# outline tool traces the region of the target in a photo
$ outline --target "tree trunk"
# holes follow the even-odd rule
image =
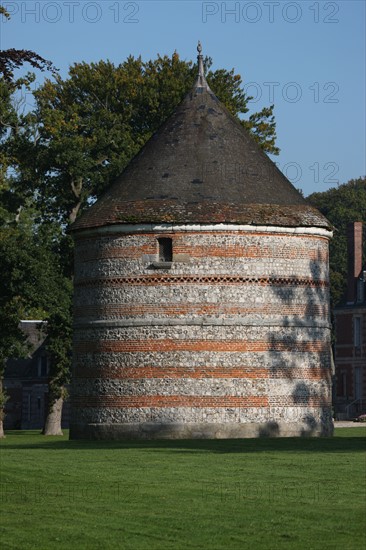
[[[61,422],[63,402],[63,396],[53,400],[49,408],[42,434],[47,436],[50,435],[63,435],[61,427]]]
[[[1,417],[0,422],[0,439],[2,438],[6,438],[5,437],[3,426],[3,421]]]
[[[82,177],[79,177],[77,181],[73,180],[71,180],[71,188],[74,196],[76,200],[75,200],[74,204],[71,208],[69,214],[69,223],[72,224],[76,219],[77,214],[81,206],[81,194],[83,186],[83,181]]]
[[[79,210],[81,206],[81,202],[77,202],[71,209],[69,215],[69,223],[71,224],[75,221]]]

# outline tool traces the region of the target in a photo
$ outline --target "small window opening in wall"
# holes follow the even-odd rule
[[[159,251],[159,261],[162,262],[172,262],[173,252],[172,243],[172,239],[170,238],[160,238],[158,239]]]
[[[359,317],[354,317],[354,345],[356,348],[360,348],[361,346],[361,318]]]
[[[28,422],[30,421],[31,417],[31,396],[32,395],[28,394],[27,398],[27,418]]]
[[[44,356],[39,357],[38,362],[38,376],[41,377],[46,377],[48,374],[49,369],[48,368],[48,360],[47,356],[46,356],[42,355]]]
[[[357,302],[363,302],[365,299],[365,281],[362,279],[364,278],[361,278],[357,280]]]
[[[347,397],[347,374],[344,372],[342,372],[341,377],[342,391],[342,395],[343,397]]]

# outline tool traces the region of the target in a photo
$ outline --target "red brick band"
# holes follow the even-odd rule
[[[80,407],[97,407],[118,408],[141,407],[194,407],[198,408],[207,407],[221,408],[232,407],[264,407],[268,406],[268,398],[261,396],[249,396],[245,397],[237,396],[198,396],[176,395],[165,396],[157,395],[131,396],[118,396],[114,395],[92,396],[75,396],[73,399],[73,405]]]
[[[288,395],[274,397],[262,396],[198,396],[176,395],[165,396],[159,395],[128,396],[108,395],[99,396],[85,395],[75,395],[72,400],[73,406],[81,408],[130,408],[134,407],[143,408],[152,407],[156,408],[179,407],[208,408],[243,408],[276,406],[287,407],[311,407],[315,408],[324,407],[329,407],[331,401],[331,397],[320,396],[320,397]]]
[[[317,248],[313,249],[289,247],[279,245],[275,247],[251,245],[246,246],[232,245],[226,243],[222,246],[208,245],[194,245],[181,242],[174,236],[174,254],[181,254],[188,255],[191,259],[196,258],[211,258],[215,257],[220,258],[253,258],[257,259],[264,258],[299,260],[303,259],[311,261],[324,262],[328,262],[328,255],[327,251],[321,251]],[[80,251],[77,258],[82,261],[94,261],[106,259],[141,259],[141,255],[152,255],[156,254],[156,240],[154,239],[148,244],[140,244],[139,246],[109,247],[107,249],[87,250]]]

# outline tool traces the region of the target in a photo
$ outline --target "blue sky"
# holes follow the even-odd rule
[[[117,64],[131,54],[146,59],[155,58],[157,53],[171,55],[176,49],[182,59],[195,59],[197,41],[201,39],[204,54],[213,57],[213,68],[233,69],[242,76],[247,94],[254,96],[248,115],[274,102],[280,156],[273,159],[292,182],[306,194],[321,191],[365,174],[365,118],[365,4],[364,0],[328,1],[212,1],[98,0],[12,1],[0,0],[12,15],[11,21],[0,24],[0,47],[30,49],[53,61],[65,77],[70,64],[82,61],[89,62],[107,58]],[[44,75],[38,72],[36,86],[43,82]]]

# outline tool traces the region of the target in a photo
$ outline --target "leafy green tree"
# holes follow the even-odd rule
[[[0,153],[4,157],[7,168],[2,172],[0,190],[0,260],[4,273],[0,283],[0,323],[3,328],[0,339],[0,379],[2,375],[6,360],[10,357],[23,357],[28,351],[23,332],[19,328],[20,320],[37,318],[45,320],[45,331],[47,335],[47,346],[50,358],[49,405],[44,433],[55,435],[61,432],[61,409],[70,370],[71,344],[71,308],[72,286],[69,268],[66,260],[71,257],[67,248],[68,239],[58,223],[44,220],[36,208],[33,190],[19,185],[19,180],[24,181],[33,170],[33,160],[30,155],[28,141],[24,136],[29,130],[22,118],[13,113],[16,125],[9,129],[4,140],[0,140]],[[18,151],[23,140],[25,146],[20,157]],[[4,405],[6,397],[2,391],[2,401]],[[63,255],[66,247],[67,254]]]
[[[37,168],[33,154],[38,137],[37,131],[30,118],[22,115],[17,108],[17,95],[23,87],[29,89],[35,78],[34,74],[28,73],[21,78],[15,80],[14,71],[26,63],[37,69],[54,71],[52,64],[30,50],[9,49],[0,51],[0,257],[3,273],[0,283],[0,322],[2,329],[0,339],[0,437],[3,437],[3,409],[7,399],[2,383],[5,362],[10,357],[20,357],[29,352],[26,339],[19,327],[21,319],[41,318],[45,320],[48,334],[47,345],[51,359],[49,412],[44,433],[60,432],[60,421],[52,422],[52,418],[59,416],[60,400],[65,395],[64,388],[68,379],[71,349],[71,283],[69,274],[65,274],[61,251],[64,247],[65,237],[57,224],[41,223],[40,213],[35,210],[37,187]],[[9,18],[9,13],[0,5],[0,15]]]
[[[58,273],[54,281],[55,283],[59,282],[56,301],[46,317],[47,325],[47,334],[46,347],[50,361],[49,396],[49,406],[43,431],[43,435],[62,435],[61,426],[62,408],[64,399],[68,396],[66,386],[70,381],[70,374],[72,350],[72,279],[62,276]]]
[[[50,418],[54,417],[60,400],[64,395],[64,387],[68,380],[71,346],[71,280],[63,275],[58,248],[54,240],[54,230],[44,226],[37,226],[28,211],[24,210],[18,220],[11,223],[3,224],[0,233],[0,257],[3,273],[0,283],[0,321],[2,328],[0,342],[0,367],[3,372],[7,358],[23,356],[28,351],[24,336],[19,327],[20,319],[42,319],[46,322],[47,346],[51,359],[50,372]]]
[[[319,209],[328,219],[333,224],[335,229],[333,238],[330,243],[330,276],[332,305],[335,306],[341,303],[345,294],[347,282],[347,224],[354,221],[362,221],[366,226],[366,177],[361,177],[352,180],[336,188],[332,188],[324,192],[316,193],[311,194],[307,199],[311,204]],[[366,257],[366,248],[364,251],[364,257]],[[366,239],[364,239],[364,245],[366,245]]]

